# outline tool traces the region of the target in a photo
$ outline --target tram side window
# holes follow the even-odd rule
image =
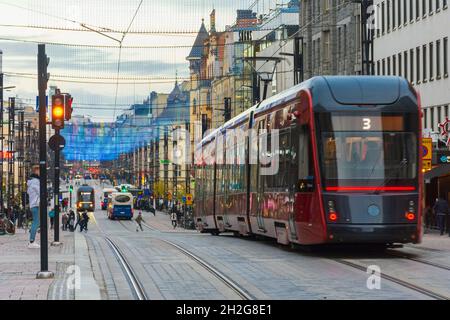
[[[310,130],[308,125],[302,125],[304,126],[299,126],[293,131],[294,133],[293,137],[296,137],[296,142],[298,145],[298,169],[292,171],[298,171],[298,176],[297,178],[298,182],[298,191],[303,192],[312,192],[314,189],[314,174],[312,157],[311,138]]]

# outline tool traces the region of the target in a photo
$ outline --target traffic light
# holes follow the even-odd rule
[[[73,192],[73,187],[71,184],[69,187],[69,192],[73,193],[71,192]]]
[[[64,127],[64,118],[65,112],[64,99],[65,99],[64,95],[60,94],[57,94],[52,97],[52,125],[53,129],[63,129]]]
[[[122,186],[121,188],[121,192],[127,193],[126,192],[128,191],[126,186]]]
[[[70,94],[66,94],[65,97],[65,120],[69,121],[71,119],[73,108],[72,109],[73,98]]]

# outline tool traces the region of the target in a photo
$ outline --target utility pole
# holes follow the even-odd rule
[[[12,211],[14,202],[15,188],[15,137],[15,98],[9,98],[9,105],[8,128],[8,162],[8,192],[7,205],[8,209]]]
[[[25,180],[25,156],[24,143],[25,145],[24,136],[24,111],[22,107],[18,114],[18,155],[19,169],[18,182],[19,180],[18,187],[18,193],[20,197],[20,201],[19,205],[23,203],[23,188]]]
[[[39,100],[39,148],[40,182],[40,223],[41,245],[40,251],[41,263],[41,269],[37,276],[38,279],[44,279],[53,278],[54,274],[48,270],[48,236],[47,213],[47,157],[46,134],[46,122],[47,114],[46,97],[47,85],[49,76],[47,72],[47,68],[49,61],[45,51],[45,45],[41,43],[38,47],[38,78]]]

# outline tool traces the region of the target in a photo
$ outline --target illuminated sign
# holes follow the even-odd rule
[[[439,124],[440,135],[445,139],[446,139],[446,145],[449,146],[450,144],[450,137],[449,133],[448,126],[450,123],[450,121],[448,117],[446,117],[446,119],[443,123]]]
[[[333,130],[336,131],[398,131],[404,131],[405,127],[404,121],[404,117],[400,116],[332,116],[332,122]]]

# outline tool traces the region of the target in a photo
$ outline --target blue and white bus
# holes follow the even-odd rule
[[[112,220],[117,219],[123,219],[132,220],[134,212],[133,211],[133,195],[130,193],[112,193],[109,197],[107,210],[108,214],[108,218]]]

